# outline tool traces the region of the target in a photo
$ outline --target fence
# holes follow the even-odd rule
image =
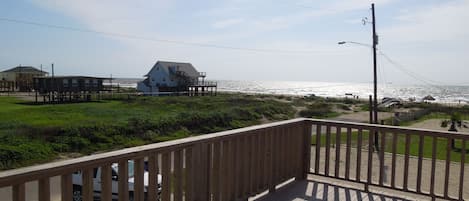
[[[0,188],[11,186],[13,201],[31,200],[25,197],[31,197],[25,189],[25,183],[31,181],[38,181],[38,197],[40,201],[50,200],[51,194],[50,177],[61,176],[60,188],[62,200],[72,200],[72,196],[77,196],[76,187],[72,178],[72,174],[77,171],[81,171],[83,184],[81,194],[84,201],[92,201],[98,184],[101,192],[101,200],[112,200],[112,184],[111,165],[118,162],[118,192],[130,192],[117,194],[120,201],[135,200],[155,200],[159,197],[158,192],[157,175],[162,175],[161,192],[161,200],[182,200],[183,196],[185,200],[233,200],[246,199],[251,196],[267,190],[273,191],[277,185],[291,178],[305,178],[308,169],[307,164],[309,156],[309,132],[303,119],[298,119],[282,122],[211,134],[127,149],[75,159],[8,171],[0,173]],[[129,160],[134,161],[134,186],[129,186],[127,170]],[[102,171],[101,184],[93,183],[94,169],[100,167]],[[149,185],[144,187],[144,165],[146,161],[148,163]]]
[[[465,162],[469,160],[466,153],[468,134],[404,128],[389,126],[307,119],[295,119],[286,121],[245,128],[131,148],[64,161],[0,172],[0,188],[6,187],[11,188],[11,196],[14,201],[30,200],[36,195],[40,201],[48,201],[51,197],[51,189],[60,188],[60,197],[64,200],[70,200],[74,196],[81,196],[86,201],[93,200],[96,189],[101,190],[100,197],[102,201],[109,201],[115,196],[124,201],[131,199],[139,201],[144,200],[243,200],[265,191],[275,191],[276,186],[290,179],[305,179],[308,173],[363,184],[367,190],[370,185],[451,200],[463,200],[469,196],[467,187],[469,180],[465,174]],[[76,184],[72,177],[75,171],[81,171],[82,186],[80,192],[75,191]],[[132,186],[128,181],[128,160],[134,161],[134,178]],[[37,181],[38,194],[32,196],[25,184],[32,181]],[[99,167],[102,171],[100,184],[93,181],[94,169]],[[380,149],[374,152],[373,133],[379,133]],[[51,187],[51,177],[60,176],[59,187]],[[118,175],[111,174],[111,167],[118,163]],[[113,179],[116,175],[118,191],[113,191]],[[455,149],[451,147],[453,141],[459,148]],[[161,185],[158,181],[159,174],[162,178]],[[149,165],[145,172],[145,163]]]
[[[452,200],[464,200],[464,195],[467,199],[467,192],[468,179],[465,173],[466,151],[466,143],[469,139],[469,134],[449,132],[443,132],[419,129],[411,129],[388,126],[316,120],[310,120],[316,130],[313,139],[314,147],[312,156],[313,166],[311,173],[318,175],[365,184],[366,190],[370,185],[424,195],[434,198],[440,198]],[[374,133],[378,133],[380,148],[376,153],[373,142]],[[456,149],[452,149],[451,144],[455,141],[460,146]]]

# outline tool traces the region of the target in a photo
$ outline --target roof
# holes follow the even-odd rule
[[[156,61],[158,62],[154,65],[157,66],[158,64],[161,66],[166,69],[170,70],[170,68],[176,68],[178,72],[179,71],[185,72],[186,75],[190,77],[199,77],[199,73],[191,63],[176,62],[162,61]]]
[[[42,71],[34,67],[30,66],[19,66],[3,71],[4,73],[9,72],[26,73],[41,73],[46,74],[49,72]]]
[[[46,77],[37,77],[35,78],[42,79],[111,79],[109,78],[96,77],[86,76],[58,76],[50,77],[52,76],[48,76]]]

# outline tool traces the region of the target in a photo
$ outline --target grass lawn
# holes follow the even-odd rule
[[[14,97],[0,97],[0,169],[6,169],[54,160],[57,156],[72,153],[89,154],[91,153],[164,141],[258,124],[262,121],[273,121],[293,118],[295,111],[290,104],[270,98],[237,94],[222,94],[217,96],[193,97],[177,97],[173,96],[163,97],[135,97],[131,99],[105,100],[97,102],[47,105],[30,105]]]
[[[446,160],[446,154],[447,140],[443,138],[437,138],[436,159]],[[432,156],[433,137],[424,137],[423,156],[426,158],[431,158]],[[419,136],[413,134],[410,139],[410,148],[409,153],[413,156],[418,156],[419,150]],[[462,140],[455,140],[455,147],[457,148],[451,151],[451,161],[460,162],[461,156],[461,149]],[[396,153],[400,154],[405,154],[405,134],[398,134],[397,139]],[[385,152],[392,152],[392,134],[386,134]],[[351,134],[351,141],[352,147],[357,147],[358,132],[354,130]],[[362,146],[368,146],[369,131],[362,131]],[[324,147],[326,143],[326,136],[325,131],[322,131],[320,138],[320,146]],[[347,133],[341,130],[341,134],[340,138],[341,144],[346,144],[347,140]],[[336,133],[331,133],[330,142],[331,146],[336,146]],[[469,164],[469,145],[466,141],[466,154],[467,152],[465,162]],[[316,136],[313,136],[311,140],[311,144],[316,146]],[[381,133],[378,140],[381,142]]]

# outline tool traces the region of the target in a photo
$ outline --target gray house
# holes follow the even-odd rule
[[[21,65],[16,67],[0,72],[0,83],[10,83],[14,86],[15,90],[27,92],[25,91],[31,91],[33,88],[33,78],[36,77],[40,77],[47,76],[48,72],[43,71],[31,66],[21,66]]]
[[[202,92],[213,91],[214,86],[216,89],[216,84],[212,82],[205,82],[206,73],[202,72],[198,72],[191,63],[172,62],[162,61],[158,61],[152,68],[145,76],[146,78],[142,81],[137,84],[137,90],[142,92],[145,94],[161,94],[179,92]]]

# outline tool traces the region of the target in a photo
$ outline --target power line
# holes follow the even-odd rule
[[[407,69],[402,65],[398,63],[393,60],[383,52],[384,51],[379,50],[380,55],[382,55],[387,61],[398,69],[406,74],[411,77],[423,83],[442,90],[446,90],[444,88],[437,85],[432,84],[431,82],[438,82],[436,81],[424,78],[413,72]]]
[[[102,35],[106,35],[115,37],[132,39],[148,41],[162,43],[166,43],[183,45],[200,47],[213,48],[233,50],[246,51],[256,52],[279,53],[296,53],[305,54],[323,52],[327,52],[323,50],[286,50],[272,49],[250,48],[229,46],[201,43],[191,42],[176,40],[172,40],[152,38],[134,35],[112,32],[99,31],[88,29],[78,28],[66,26],[56,25],[22,20],[6,18],[0,18],[0,21],[8,22],[12,23],[30,25],[49,28],[59,29],[78,32],[99,34]]]

